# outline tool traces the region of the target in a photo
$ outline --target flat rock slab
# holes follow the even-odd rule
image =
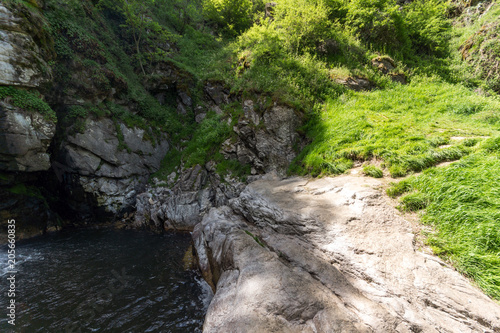
[[[387,201],[378,188],[381,183],[375,179],[350,176],[314,180],[295,178],[283,180],[260,180],[248,185],[238,198],[231,200],[230,207],[212,209],[196,227],[193,236],[205,278],[217,289],[206,318],[203,332],[500,332],[500,305],[487,297],[465,278],[437,257],[419,251],[412,226]]]

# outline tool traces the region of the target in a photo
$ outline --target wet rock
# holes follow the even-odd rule
[[[50,158],[47,150],[55,133],[56,125],[54,121],[46,119],[43,115],[35,112],[29,112],[16,107],[4,102],[0,102],[0,170],[9,171],[17,171],[32,172],[50,169]]]
[[[271,177],[252,182],[237,198],[230,200],[229,206],[212,209],[194,229],[193,238],[201,269],[205,278],[217,291],[208,311],[204,326],[204,332],[490,332],[500,331],[500,306],[473,287],[467,279],[436,257],[419,251],[410,223],[404,220],[379,192],[380,181],[361,177],[343,176],[316,180],[294,178],[281,180]]]

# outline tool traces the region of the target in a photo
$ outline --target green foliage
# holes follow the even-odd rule
[[[163,48],[157,46],[174,41],[175,35],[163,27],[158,22],[151,18],[151,9],[154,5],[154,0],[141,1],[133,0],[101,0],[99,3],[100,7],[108,8],[117,12],[123,16],[125,23],[119,26],[123,28],[132,36],[135,48],[136,56],[143,74],[146,75],[144,67],[144,63],[147,59],[150,62],[158,61],[166,57],[168,51]],[[144,53],[141,49],[145,47],[150,48],[149,52]]]
[[[217,154],[222,142],[228,138],[231,132],[230,128],[226,122],[222,120],[219,116],[213,114],[206,117],[195,131],[187,146],[182,153],[186,156],[185,163],[185,167],[190,167],[196,165],[205,165],[213,156]]]
[[[182,154],[178,149],[172,148],[162,160],[159,170],[150,176],[166,181],[171,173],[177,171],[177,170],[181,164],[182,158]]]
[[[394,51],[398,50],[403,53],[407,53],[411,45],[404,26],[404,21],[398,6],[395,0],[351,0],[347,6],[348,10],[346,25],[352,29],[364,41],[373,46],[379,46],[386,51]]]
[[[69,107],[64,119],[64,123],[70,126],[72,125],[75,132],[80,133],[84,133],[86,126],[86,120],[89,114],[88,110],[88,106],[76,105]]]
[[[371,46],[393,54],[398,54],[405,57],[410,57],[414,54],[443,56],[447,55],[451,25],[449,20],[446,16],[448,11],[448,3],[440,0],[433,0],[429,1],[419,0],[413,1],[401,7],[396,0],[353,0],[348,3],[347,7],[346,24],[354,33]]]
[[[206,17],[231,34],[235,35],[248,28],[252,20],[252,16],[251,13],[253,6],[252,0],[203,0],[203,11]]]
[[[382,160],[393,177],[400,177],[412,172],[418,172],[444,161],[457,160],[471,152],[472,140],[463,145],[460,141],[451,141],[451,138],[463,136],[476,137],[497,133],[498,128],[483,121],[488,114],[500,112],[500,105],[498,101],[481,98],[463,87],[445,83],[435,79],[416,79],[407,86],[398,85],[391,89],[367,93],[349,93],[336,100],[329,100],[316,117],[312,117],[306,127],[307,134],[313,142],[302,151],[291,168],[292,172],[303,174],[338,174],[348,169],[353,161],[365,161],[375,158]],[[453,111],[458,104],[465,108],[475,109],[478,104],[483,106],[474,114]],[[439,147],[447,144],[451,146]]]
[[[404,7],[404,20],[408,36],[411,41],[412,47],[417,54],[424,54],[431,55],[446,56],[448,51],[448,45],[451,35],[451,23],[447,16],[449,3],[441,0],[414,0]]]
[[[328,18],[329,14],[329,9],[322,0],[283,0],[278,3],[274,10],[274,19],[271,24],[276,31],[281,41],[281,44],[292,53],[298,54],[301,50],[314,48],[317,42],[325,38],[331,26],[331,24]]]
[[[15,106],[30,112],[37,112],[43,115],[45,119],[56,123],[57,119],[55,113],[46,102],[39,98],[36,94],[10,86],[0,86],[0,100],[5,100]]]
[[[381,178],[383,177],[383,173],[381,169],[380,169],[375,166],[371,165],[367,165],[363,167],[363,173],[366,175],[376,178]]]
[[[403,209],[414,210],[426,207],[426,213],[422,217],[423,222],[431,225],[436,228],[436,232],[428,235],[428,242],[435,252],[450,260],[459,270],[474,279],[485,292],[496,299],[500,299],[500,187],[497,180],[500,175],[499,154],[491,154],[480,151],[446,167],[429,169],[419,176],[410,178],[393,186],[391,193],[396,196],[411,191],[417,191],[402,198],[401,202]],[[487,148],[494,142],[499,142],[499,136],[484,143]]]
[[[500,93],[500,47],[498,41],[498,35],[500,32],[500,22],[498,18],[500,14],[500,6],[497,1],[488,6],[488,11],[483,13],[476,8],[470,8],[470,11],[465,11],[463,17],[455,26],[452,42],[453,49],[459,51],[453,53],[453,63],[452,68],[458,80],[465,81],[474,86],[480,86],[484,91],[492,90]]]

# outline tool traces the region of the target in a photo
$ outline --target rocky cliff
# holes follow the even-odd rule
[[[163,132],[154,130],[143,121],[131,125],[107,111],[98,115],[89,110],[105,101],[114,105],[122,104],[135,113],[138,105],[128,105],[119,98],[128,85],[109,70],[104,70],[104,77],[100,77],[77,61],[68,62],[60,55],[58,71],[65,66],[73,73],[70,77],[53,76],[50,61],[54,60],[54,43],[47,28],[41,5],[35,8],[9,3],[0,5],[0,158],[2,210],[2,223],[13,217],[18,221],[19,235],[28,230],[30,235],[43,232],[48,228],[61,226],[62,220],[53,210],[76,222],[95,220],[99,216],[111,219],[130,209],[135,202],[135,195],[143,191],[151,173],[159,169],[161,161],[169,149],[168,136]],[[165,74],[168,82],[180,81],[171,71]]]
[[[192,230],[212,207],[220,207],[239,195],[244,186],[242,180],[230,173],[217,171],[217,163],[227,159],[248,166],[248,172],[254,175],[275,171],[282,175],[305,141],[296,131],[301,124],[302,114],[264,94],[254,93],[250,95],[234,94],[223,82],[213,81],[198,83],[192,75],[170,62],[161,60],[146,64],[148,75],[141,75],[117,61],[115,53],[125,56],[114,48],[112,55],[107,49],[118,45],[104,45],[98,38],[110,37],[91,27],[84,31],[75,26],[76,15],[86,15],[101,29],[104,24],[90,6],[82,6],[82,13],[75,13],[69,7],[62,10],[51,1],[33,6],[25,6],[12,2],[0,6],[0,30],[2,34],[0,50],[0,115],[2,121],[0,132],[0,167],[5,173],[2,187],[5,199],[16,192],[23,198],[18,204],[3,207],[5,215],[22,219],[23,199],[36,200],[49,211],[39,216],[52,216],[53,222],[32,217],[39,231],[59,225],[65,220],[80,223],[121,218],[125,214],[137,210],[132,226],[159,229]],[[219,115],[231,128],[218,152],[222,158],[218,162],[210,161],[204,165],[185,166],[182,162],[166,181],[156,180],[149,185],[149,177],[160,168],[162,160],[171,149],[183,150],[185,139],[172,138],[192,123],[199,124],[210,114]],[[178,127],[170,130],[171,123]]]

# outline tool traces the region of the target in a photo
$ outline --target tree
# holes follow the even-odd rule
[[[311,46],[323,37],[328,31],[330,27],[330,23],[328,18],[329,14],[329,9],[322,0],[280,0],[274,10],[274,19],[273,24],[280,33],[285,46],[291,51],[298,54],[303,48]]]
[[[154,4],[156,0],[101,0],[100,5],[111,9],[121,14],[125,20],[125,24],[119,25],[128,31],[132,36],[134,42],[134,46],[136,54],[142,73],[146,75],[143,63],[144,56],[141,51],[143,44],[150,48],[154,48],[156,52],[152,52],[147,56],[151,59],[160,56],[166,56],[165,52],[155,46],[154,44],[167,42],[175,37],[165,29],[157,22],[153,20],[150,13],[150,9]]]

